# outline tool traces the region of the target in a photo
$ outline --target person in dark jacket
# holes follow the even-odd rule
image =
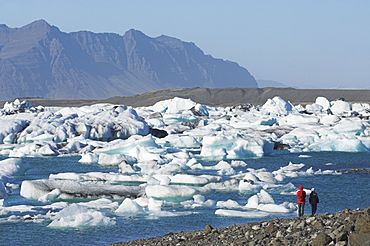
[[[297,191],[296,196],[297,194],[298,211],[298,215],[299,217],[304,215],[304,207],[306,199],[306,193],[303,189],[303,186],[299,186],[299,191]]]
[[[309,202],[311,205],[312,210],[312,214],[313,216],[316,212],[317,208],[317,203],[319,203],[319,198],[317,193],[315,192],[315,188],[312,188],[311,191],[309,198]]]

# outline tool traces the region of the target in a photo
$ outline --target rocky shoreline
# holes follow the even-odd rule
[[[313,216],[307,215],[301,217],[285,218],[276,218],[272,220],[248,223],[239,225],[233,225],[228,227],[214,228],[210,225],[207,225],[204,230],[186,232],[170,233],[161,237],[133,241],[113,244],[110,246],[137,245],[174,245],[226,245],[230,246],[241,245],[253,246],[262,245],[268,245],[277,246],[284,245],[307,246],[311,245],[316,246],[332,245],[337,246],[363,246],[370,245],[370,207],[366,208],[353,210],[345,209],[341,212],[333,213],[318,214]]]

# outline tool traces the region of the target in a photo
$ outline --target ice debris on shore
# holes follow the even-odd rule
[[[279,184],[287,177],[294,177],[337,173],[331,171],[312,170],[300,171],[304,164],[291,164],[269,173],[264,168],[257,170],[246,167],[246,172],[236,173],[235,168],[248,166],[241,159],[252,157],[260,157],[272,154],[274,149],[283,148],[293,152],[324,151],[342,151],[357,152],[370,150],[369,124],[370,104],[350,103],[340,100],[330,102],[325,98],[319,96],[314,104],[294,106],[280,97],[275,97],[267,101],[263,106],[211,107],[194,102],[189,99],[175,98],[159,102],[152,106],[134,108],[121,105],[101,104],[79,107],[32,107],[27,101],[6,103],[0,113],[0,155],[8,158],[0,162],[0,199],[5,199],[11,190],[20,188],[14,183],[15,176],[23,174],[31,166],[20,158],[27,157],[81,155],[80,162],[118,167],[118,173],[57,173],[44,180],[26,180],[21,183],[20,194],[25,198],[34,200],[36,204],[0,208],[0,214],[5,215],[11,210],[25,211],[32,210],[32,206],[39,206],[40,210],[52,211],[54,207],[46,207],[57,203],[58,199],[76,199],[80,198],[101,199],[125,199],[120,206],[114,208],[117,214],[135,214],[144,213],[156,216],[174,216],[160,210],[164,203],[177,203],[188,209],[203,206],[217,207],[215,214],[224,216],[263,217],[269,213],[289,213],[296,208],[290,203],[276,204],[267,192],[269,187],[280,186],[287,194],[296,188]],[[87,226],[83,219],[61,223],[58,218],[72,216],[75,211],[80,211],[88,219],[92,212],[76,205],[57,216],[39,214],[33,219],[46,218],[52,220],[51,226]],[[251,196],[246,205],[240,205],[233,201],[220,201],[206,200],[205,196],[216,190],[234,190]],[[198,170],[217,170],[218,176],[186,174]],[[98,214],[102,221],[90,225],[104,224],[109,225],[114,222],[105,219],[104,214]],[[217,162],[214,166],[203,165],[201,160]],[[122,182],[137,185],[121,185]]]

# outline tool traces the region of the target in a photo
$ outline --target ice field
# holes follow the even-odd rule
[[[176,98],[159,102],[149,107],[134,108],[121,105],[101,104],[79,107],[32,107],[27,101],[6,103],[0,113],[0,217],[2,245],[47,245],[51,243],[40,240],[41,235],[54,235],[53,244],[99,245],[165,234],[171,231],[203,229],[206,223],[216,227],[257,220],[296,216],[295,193],[299,185],[304,185],[308,194],[312,186],[316,188],[322,201],[317,212],[336,212],[346,207],[353,208],[369,206],[361,194],[368,193],[368,173],[350,173],[336,171],[351,168],[369,168],[370,146],[370,104],[350,103],[340,100],[330,102],[325,98],[319,96],[314,104],[294,106],[280,97],[269,99],[263,106],[245,105],[224,108],[201,105],[188,99]],[[352,192],[344,198],[336,199],[344,188]],[[63,235],[67,232],[72,233],[69,238]]]

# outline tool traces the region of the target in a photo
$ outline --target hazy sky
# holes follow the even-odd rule
[[[194,43],[207,54],[217,58],[234,61],[246,68],[257,79],[273,80],[302,88],[312,87],[321,88],[370,88],[370,1],[360,0],[236,0],[129,0],[0,0],[0,23],[13,27],[20,27],[39,19],[45,19],[49,24],[57,26],[62,32],[71,32],[85,30],[96,32],[109,32],[121,34],[132,28],[139,30],[152,38],[163,34]]]

